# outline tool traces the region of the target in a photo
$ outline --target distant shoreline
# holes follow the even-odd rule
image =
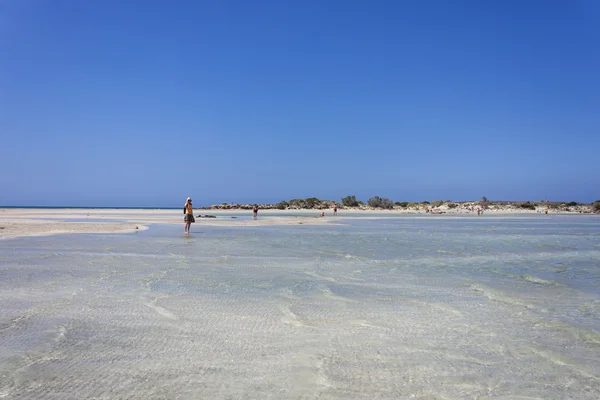
[[[82,210],[178,210],[183,207],[123,207],[101,206],[0,206],[0,209],[38,209],[61,210],[69,209]]]
[[[338,207],[338,213],[361,213],[416,214],[427,213],[427,209],[432,210],[436,213],[449,214],[466,214],[476,212],[475,206],[468,206],[452,208],[442,206],[438,207],[420,205],[416,207],[396,207],[389,209],[365,206],[361,207]],[[70,210],[74,212],[88,211],[143,212],[180,211],[182,207],[160,208],[128,207],[42,207],[2,206],[0,210],[0,216],[5,212],[13,212],[21,210],[25,212],[42,211],[66,211]],[[280,209],[259,204],[259,212],[312,214],[324,211],[328,214],[333,214],[333,207],[313,208],[292,208]],[[221,213],[225,212],[236,213],[252,213],[252,206],[229,206],[211,206],[194,208],[194,212],[200,214]],[[530,209],[511,206],[491,206],[484,210],[484,213],[530,213],[534,214],[545,212],[546,206],[540,206]],[[594,211],[593,205],[581,205],[574,207],[549,207],[548,212],[554,214],[598,214],[598,211]]]
[[[0,240],[20,237],[43,236],[62,234],[109,234],[141,232],[153,225],[183,225],[183,216],[182,209],[119,209],[107,208],[103,209],[89,208],[0,208]],[[241,229],[245,227],[299,225],[303,226],[318,225],[336,225],[353,218],[386,218],[390,217],[423,218],[480,218],[476,212],[457,207],[446,211],[441,206],[436,213],[427,213],[425,208],[398,210],[340,208],[336,217],[332,210],[302,209],[260,209],[257,220],[252,219],[252,210],[238,208],[225,210],[215,209],[194,209],[196,221],[192,228],[192,232],[202,226],[237,227]],[[506,218],[521,216],[525,217],[546,218],[540,210],[519,209],[505,210],[485,210],[485,215]],[[600,215],[589,212],[551,210],[549,215],[589,216],[600,217]],[[325,217],[318,217],[323,212]]]
[[[459,208],[482,206],[482,201],[440,201],[440,206],[435,205],[436,201],[432,202],[395,202],[393,208],[386,209],[379,207],[373,207],[363,203],[356,206],[344,206],[341,201],[321,200],[314,198],[307,199],[296,199],[289,202],[271,203],[225,203],[209,205],[193,208],[197,210],[216,210],[245,211],[250,210],[256,205],[262,210],[284,210],[291,211],[312,210],[316,211],[331,209],[335,205],[341,210],[364,211],[401,211],[409,209],[417,210],[454,204]],[[69,205],[51,206],[37,205],[33,206],[11,205],[0,205],[0,209],[13,210],[17,209],[30,210],[145,210],[180,210],[183,206],[109,206],[73,206]],[[508,210],[519,209],[521,204],[530,204],[538,208],[543,208],[547,207],[551,210],[566,209],[566,208],[583,209],[591,208],[600,201],[589,203],[583,203],[577,202],[576,205],[570,205],[576,202],[538,201],[521,201],[508,200],[504,201],[489,201],[484,205],[485,210],[504,209]],[[307,206],[306,200],[316,200],[311,206]],[[409,206],[401,207],[397,204],[404,204]]]
[[[368,204],[354,200],[350,206],[340,202],[310,198],[308,199],[294,199],[289,202],[283,201],[277,204],[257,204],[259,210],[268,211],[286,211],[290,212],[303,211],[331,211],[336,207],[338,211],[363,212],[389,212],[410,214],[415,213],[451,214],[472,213],[480,209],[483,213],[490,212],[519,213],[524,212],[541,213],[583,213],[588,214],[600,212],[600,200],[590,204],[585,204],[574,202],[547,202],[541,201],[537,202],[497,201],[480,201],[458,202],[437,200],[432,202],[425,201],[420,203],[408,202],[391,202],[391,200],[378,198],[369,200]],[[203,207],[199,209],[212,212],[217,211],[251,211],[255,204],[224,204]]]
[[[153,208],[149,209],[143,208],[130,208],[126,209],[116,208],[56,208],[30,207],[26,208],[18,207],[0,207],[0,219],[29,218],[42,219],[46,218],[77,219],[96,218],[118,220],[135,220],[140,223],[143,215],[145,223],[150,221],[162,223],[164,218],[178,218],[182,212],[181,208]],[[451,209],[444,207],[430,208],[428,212],[426,207],[385,209],[368,207],[353,208],[349,207],[338,207],[338,216],[351,215],[372,215],[376,216],[389,215],[409,215],[413,214],[422,215],[436,214],[459,215],[477,215],[476,209],[464,208],[458,208]],[[263,208],[259,207],[259,216],[264,215],[283,217],[292,215],[312,217],[324,212],[327,217],[334,216],[333,209],[329,208],[317,209],[288,209],[282,210],[275,208]],[[252,215],[252,210],[247,208],[194,208],[194,214],[198,217],[209,215],[221,215],[225,216],[236,215]],[[484,209],[484,215],[489,214],[545,214],[545,208],[530,209],[497,207]],[[547,210],[549,214],[579,215],[599,215],[589,206],[581,206],[570,210],[552,209]]]
[[[225,203],[201,206],[193,209],[199,211],[213,212],[220,211],[243,212],[251,212],[255,206],[261,211],[280,211],[302,213],[319,213],[332,211],[360,213],[367,212],[392,212],[404,214],[426,213],[439,214],[462,214],[475,213],[479,215],[486,212],[519,213],[574,213],[583,214],[600,213],[600,199],[590,204],[581,203],[573,201],[567,202],[560,202],[543,200],[537,201],[506,201],[490,200],[485,197],[478,201],[464,201],[440,200],[416,202],[394,202],[388,198],[372,197],[365,203],[352,195],[343,198],[339,201],[321,199],[314,197],[293,199],[276,203]],[[159,212],[176,212],[181,211],[183,207],[116,207],[110,206],[94,207],[72,206],[0,206],[4,213],[12,211],[21,210],[26,213],[38,210],[53,211],[70,210],[74,213],[83,211],[110,212],[114,213],[125,212],[137,213],[142,212],[154,213]]]

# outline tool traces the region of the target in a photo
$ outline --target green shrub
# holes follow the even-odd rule
[[[484,209],[488,209],[489,203],[487,197],[483,196],[479,203],[483,208]]]
[[[379,208],[389,209],[393,209],[394,203],[389,199],[385,198],[381,198],[378,196],[377,196],[370,198],[368,201],[368,205],[372,207]]]
[[[305,201],[302,199],[293,199],[288,202],[290,207],[301,208],[305,208]]]
[[[432,204],[428,201],[424,201],[420,204],[424,204],[429,205]]]
[[[526,209],[535,210],[536,208],[535,204],[533,204],[529,202],[525,202],[520,204],[520,208]]]
[[[578,203],[573,201],[568,203],[565,205],[568,207],[573,207],[578,205]]]
[[[289,205],[290,204],[285,201],[281,201],[281,202],[277,204],[276,208],[280,210],[284,210],[288,208]]]
[[[593,207],[594,212],[600,212],[600,200],[595,201],[592,205],[592,209]]]
[[[430,204],[434,207],[438,207],[442,205],[443,203],[443,201],[441,200],[437,200],[435,201],[434,201]]]
[[[395,205],[400,207],[405,208],[409,205],[409,202],[396,202]]]
[[[320,203],[320,200],[318,198],[312,197],[313,198],[308,198],[305,200],[307,208],[313,208]]]
[[[342,198],[342,202],[343,206],[348,207],[356,207],[360,204],[359,203],[356,199],[355,196],[349,196]]]
[[[454,203],[449,203],[448,206],[451,209],[457,208],[458,206],[458,204]]]

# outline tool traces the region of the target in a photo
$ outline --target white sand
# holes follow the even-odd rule
[[[18,237],[41,236],[45,236],[59,234],[86,233],[90,234],[95,233],[130,233],[148,229],[148,227],[143,225],[130,223],[115,223],[111,222],[103,223],[69,222],[41,220],[22,218],[24,219],[9,219],[0,217],[0,239],[5,239]]]
[[[111,209],[0,209],[0,239],[30,236],[41,236],[70,233],[128,233],[148,229],[147,224],[183,224],[183,210]],[[195,215],[214,215],[218,218],[196,218],[196,225],[215,226],[245,226],[316,225],[334,224],[342,220],[347,214],[377,217],[407,214],[421,214],[428,217],[424,210],[377,210],[339,209],[337,218],[333,216],[333,209],[323,210],[327,216],[323,218],[317,217],[322,210],[260,210],[258,220],[231,218],[235,216],[252,217],[252,210],[215,210],[195,209]],[[534,210],[507,209],[505,210],[487,210],[484,215],[538,214]],[[447,213],[434,216],[438,218],[477,213],[452,209],[454,210],[443,210]]]
[[[137,210],[99,209],[0,209],[0,239],[33,236],[44,236],[57,234],[90,233],[128,233],[148,229],[147,224],[178,224],[183,225],[183,212],[178,210]],[[306,217],[264,217],[259,214],[258,220],[240,220],[230,217],[235,213],[218,211],[195,210],[195,215],[218,215],[218,218],[196,218],[196,225],[217,226],[262,226],[285,225],[322,225],[334,222],[331,218],[318,218],[316,210],[306,214]],[[81,221],[90,218],[89,222]],[[252,216],[251,212],[247,212],[248,216]]]

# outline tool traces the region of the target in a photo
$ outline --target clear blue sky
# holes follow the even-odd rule
[[[180,206],[189,194],[197,205],[225,202],[272,202],[301,197],[336,199],[352,194],[363,200],[376,195],[399,201],[491,199],[593,201],[600,198],[600,1],[545,1],[413,1],[319,0],[157,1],[1,0],[0,9],[0,205],[161,206]]]

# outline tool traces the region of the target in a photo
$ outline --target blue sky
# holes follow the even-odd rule
[[[600,198],[600,175],[597,171],[600,134],[600,3],[593,1],[352,1],[293,0],[221,1],[70,1],[2,0],[0,10],[0,205],[159,206],[179,206],[189,194],[197,205],[227,202],[271,202],[300,197],[339,198],[352,194],[363,200],[376,195],[399,201],[491,199],[593,201]]]

